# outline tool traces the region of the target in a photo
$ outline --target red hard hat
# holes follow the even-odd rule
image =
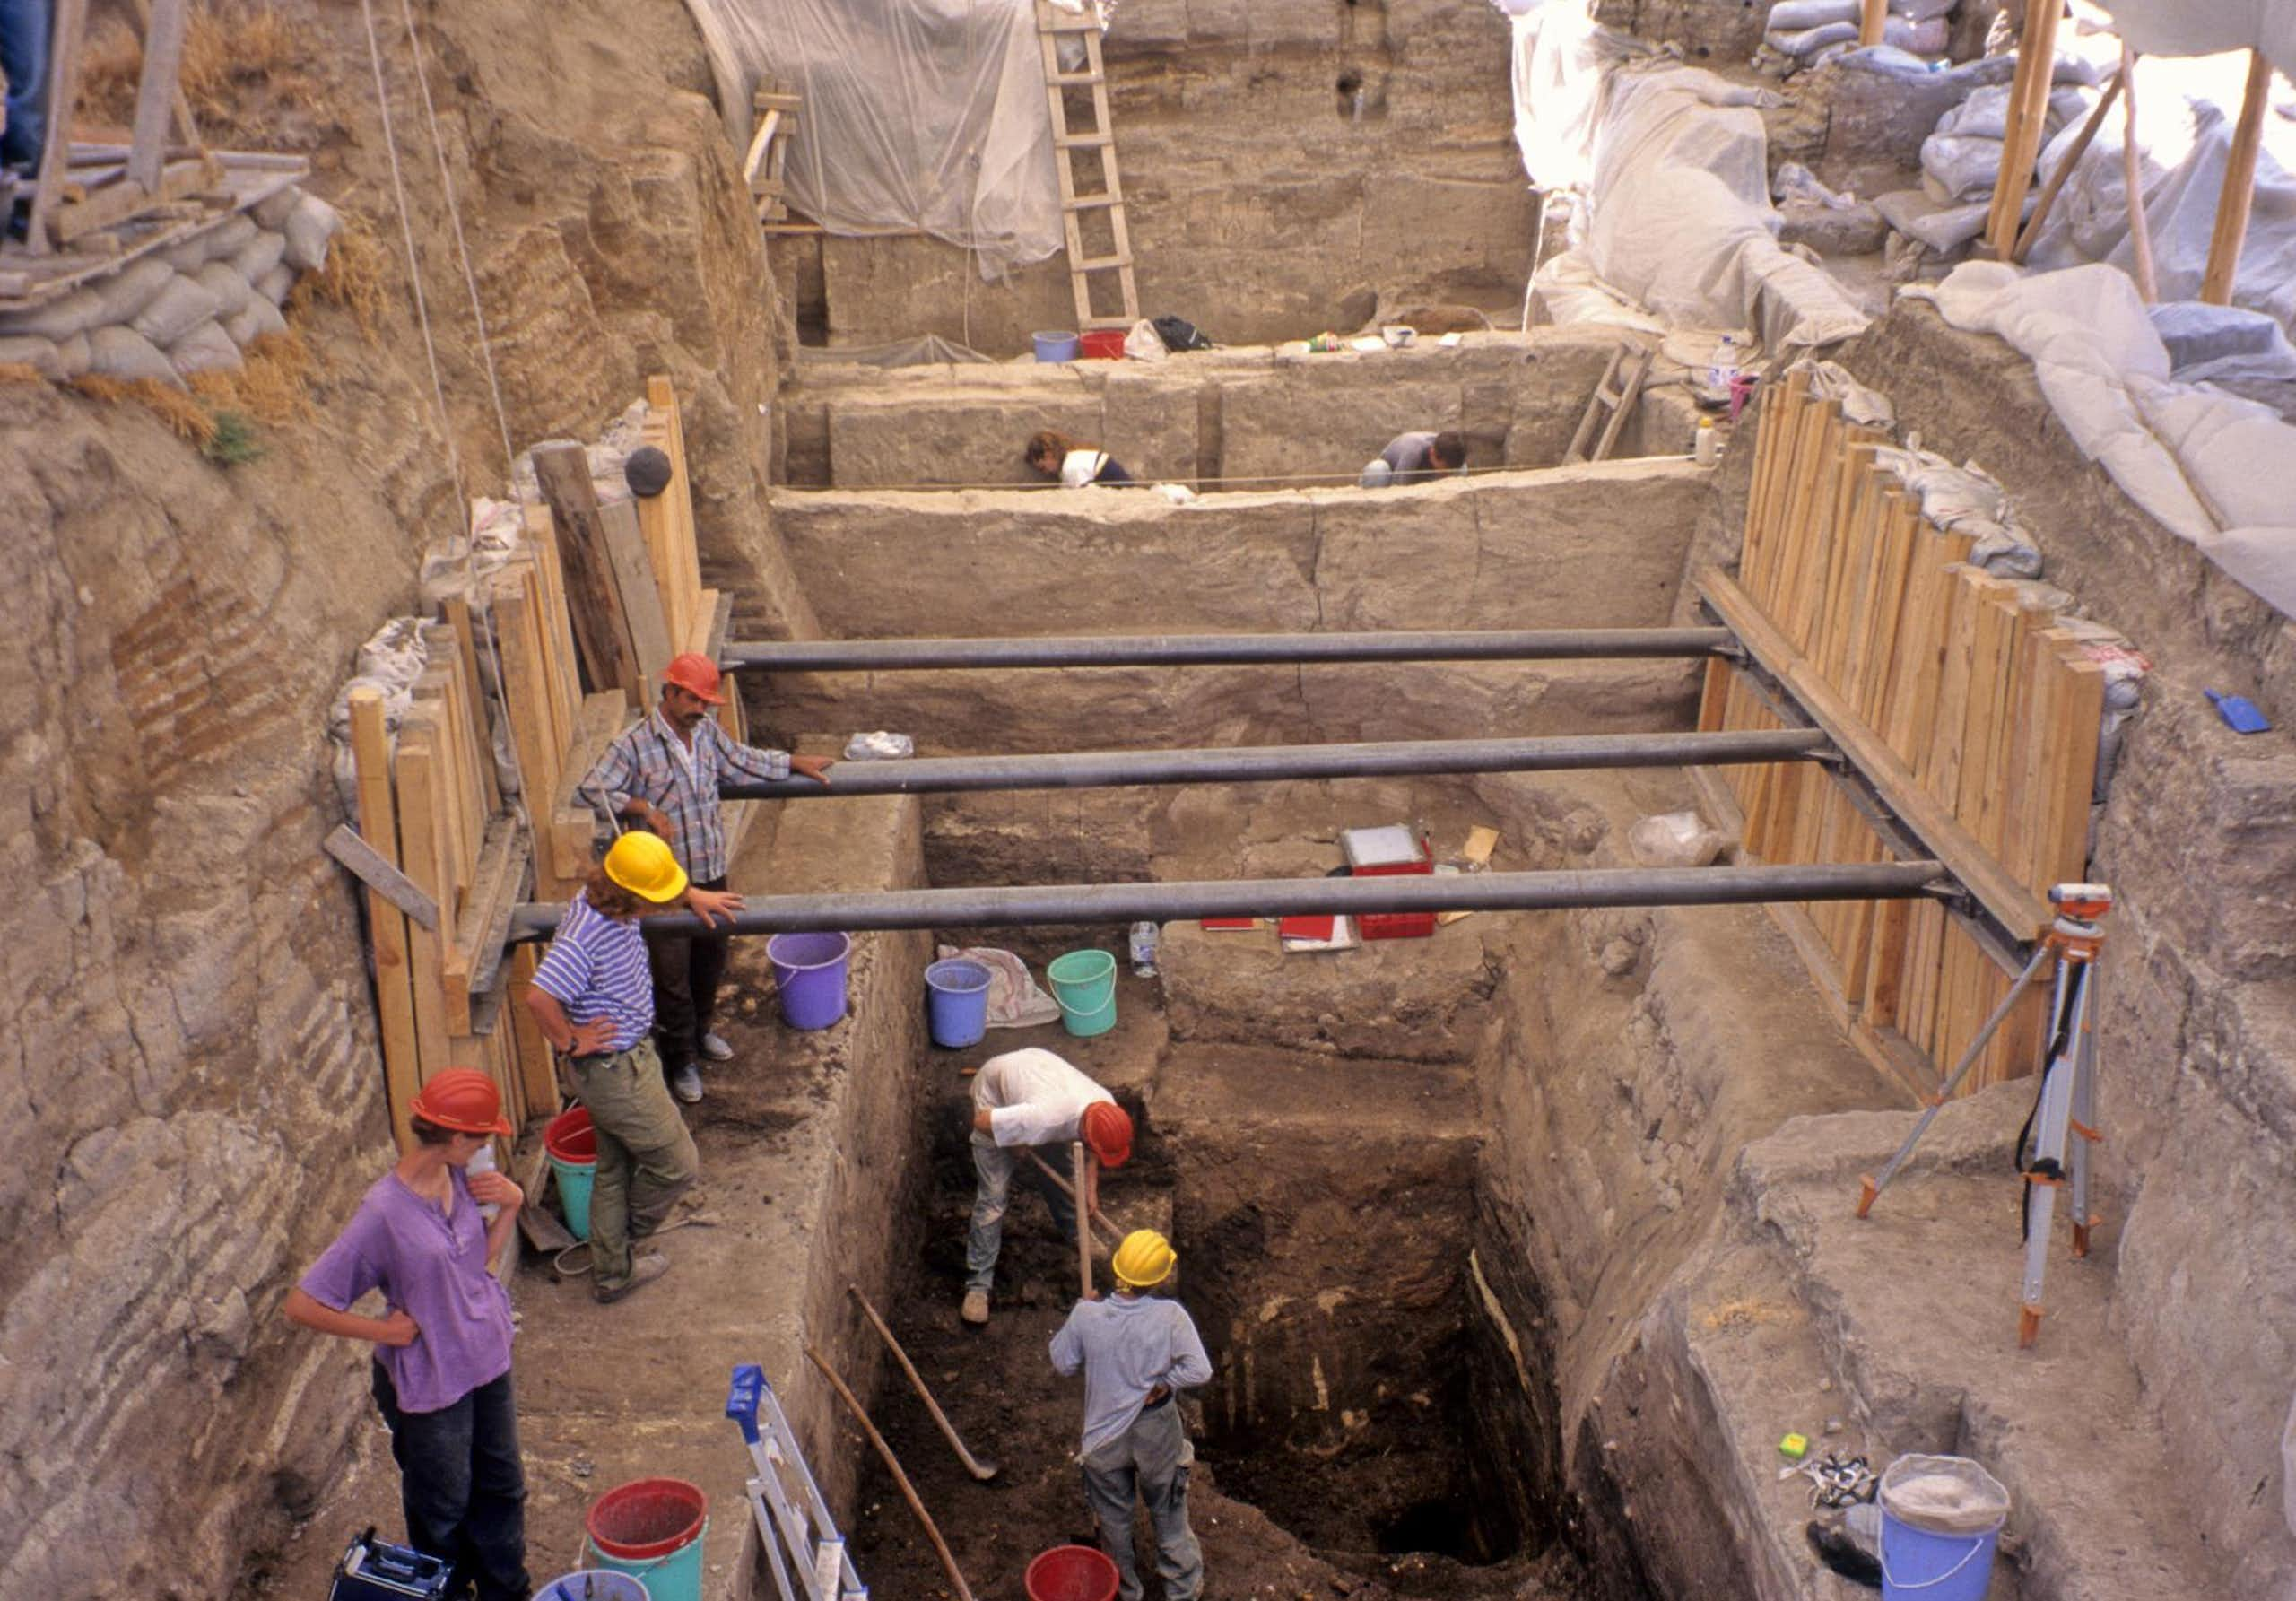
[[[501,1113],[500,1097],[496,1085],[484,1073],[471,1067],[451,1067],[431,1077],[409,1103],[412,1114],[437,1127],[464,1134],[513,1135],[516,1130]]]
[[[1122,1108],[1109,1101],[1095,1101],[1085,1107],[1080,1120],[1081,1137],[1104,1168],[1121,1167],[1130,1157],[1133,1136],[1133,1122]]]
[[[663,676],[665,683],[676,684],[711,704],[722,704],[726,698],[719,692],[721,675],[717,665],[708,656],[696,652],[686,652],[673,657],[665,667]]]

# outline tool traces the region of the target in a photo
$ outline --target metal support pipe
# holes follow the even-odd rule
[[[1702,657],[1725,651],[1734,641],[1726,628],[1688,627],[1653,629],[1336,632],[1296,634],[1222,634],[1000,639],[941,638],[728,643],[720,649],[720,666],[786,672],[878,671],[931,669],[1097,667],[1413,661],[1512,661],[1642,657]]]
[[[1831,747],[1822,730],[1790,727],[1779,730],[1594,735],[952,757],[837,763],[825,783],[808,779],[720,782],[724,798],[803,799],[858,796],[1274,781],[1277,780],[1761,763],[1822,758]]]
[[[961,888],[750,897],[729,927],[735,934],[1129,923],[1226,917],[1309,916],[1452,910],[1496,911],[1923,898],[1952,892],[1952,883],[1937,862],[1736,867],[1613,869],[1429,875]],[[520,907],[512,925],[513,940],[541,938],[554,931],[563,907],[539,903]],[[705,931],[700,919],[687,912],[647,916],[642,925],[651,935],[690,935]]]

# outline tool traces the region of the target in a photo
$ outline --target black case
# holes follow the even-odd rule
[[[335,1573],[328,1601],[443,1601],[449,1595],[450,1564],[441,1559],[378,1540],[371,1526],[352,1541]]]

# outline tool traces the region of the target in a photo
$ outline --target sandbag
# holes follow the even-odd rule
[[[91,329],[102,324],[126,323],[135,318],[178,276],[164,261],[147,258],[135,262],[117,274],[91,286],[101,305],[98,313],[86,326]]]
[[[30,367],[42,378],[54,381],[64,378],[57,342],[35,335],[0,335],[0,366]]]
[[[213,296],[217,306],[216,316],[228,318],[244,308],[251,292],[247,280],[227,263],[219,261],[207,263],[194,274],[197,283]]]
[[[80,288],[35,308],[0,315],[0,335],[31,336],[59,340],[87,330],[101,318],[104,309],[103,300],[91,291]]]
[[[1766,32],[1795,32],[1843,22],[1857,22],[1861,14],[1861,0],[1780,0],[1770,8],[1766,25]]]
[[[265,336],[287,334],[287,325],[282,312],[266,299],[259,295],[252,295],[239,312],[224,320],[224,332],[242,349]]]
[[[1920,162],[1926,178],[1934,181],[1944,200],[1959,204],[1992,194],[1997,183],[2005,144],[1999,137],[1967,136],[1939,133],[1926,137],[1921,147]]]
[[[287,248],[285,239],[281,234],[260,231],[230,257],[230,265],[251,285],[280,264]]]
[[[283,230],[285,222],[303,196],[303,191],[291,185],[268,196],[252,207],[248,214],[262,228],[275,231]]]
[[[328,241],[340,225],[340,218],[335,210],[316,196],[304,195],[290,215],[284,229],[286,264],[300,271],[315,271],[324,267]]]
[[[83,375],[91,370],[91,352],[89,335],[81,332],[57,342],[57,347],[61,379],[67,382]]]
[[[220,370],[231,371],[242,365],[239,347],[217,321],[208,320],[187,331],[167,349],[167,356],[178,372],[187,377],[197,372]]]
[[[127,382],[152,380],[174,387],[184,387],[180,375],[160,348],[128,326],[117,325],[98,328],[89,335],[90,357],[89,370],[97,375]]]
[[[170,281],[129,324],[135,331],[159,346],[167,347],[195,327],[215,318],[222,309],[215,296],[196,279],[171,274]]]
[[[275,307],[283,306],[293,290],[298,275],[294,270],[281,263],[250,282],[254,290]]]

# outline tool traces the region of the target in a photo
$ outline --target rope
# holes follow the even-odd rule
[[[511,440],[489,335],[460,218],[458,201],[447,159],[427,79],[427,72],[410,1],[401,0],[415,74],[441,179],[457,253],[478,333],[480,347],[504,454],[506,480],[512,474],[516,457]]]
[[[378,40],[372,13],[371,0],[360,0],[397,213],[408,263],[410,281],[422,333],[439,433],[447,451],[458,507],[466,509],[469,504],[444,397],[437,355],[422,283],[391,116]]]

